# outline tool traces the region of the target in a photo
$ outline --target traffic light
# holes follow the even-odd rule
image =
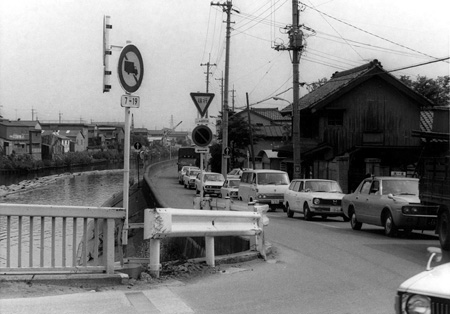
[[[103,88],[103,93],[108,92],[110,91],[111,87],[110,79],[112,73],[109,67],[109,57],[112,53],[111,47],[109,41],[109,30],[113,28],[110,22],[110,16],[105,15],[103,21],[103,85],[102,90]]]

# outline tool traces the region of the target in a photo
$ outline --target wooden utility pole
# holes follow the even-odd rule
[[[213,73],[210,72],[210,67],[212,66],[216,66],[216,64],[211,64],[209,61],[205,64],[200,64],[201,66],[205,66],[207,67],[207,71],[205,72],[206,76],[206,93],[210,92],[209,91],[209,75]],[[209,117],[208,113],[208,109],[205,114],[207,118]]]
[[[293,179],[301,178],[301,150],[300,139],[301,141],[300,132],[300,116],[299,99],[300,95],[299,90],[300,87],[299,82],[299,65],[301,52],[303,48],[303,34],[299,27],[299,15],[298,0],[292,0],[292,27],[288,30],[289,40],[289,46],[287,47],[280,45],[275,47],[276,50],[292,50],[293,80],[293,99],[292,108],[293,120],[292,124],[293,158]]]
[[[222,6],[223,10],[227,14],[226,39],[226,45],[225,68],[224,97],[222,117],[222,160],[221,173],[226,176],[228,169],[228,160],[224,154],[225,150],[228,146],[228,114],[229,106],[228,108],[229,80],[230,44],[231,22],[232,1],[228,0],[225,4],[215,3],[211,3],[211,5]]]
[[[248,116],[248,121],[250,137],[251,152],[252,164],[253,169],[256,169],[255,162],[254,150],[253,137],[252,127],[251,120],[250,109],[249,102],[248,93],[246,93],[247,108]]]

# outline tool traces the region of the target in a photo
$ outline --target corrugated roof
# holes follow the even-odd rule
[[[292,120],[288,117],[286,117],[282,115],[280,111],[276,108],[252,108],[251,111],[255,113],[257,113],[273,121],[284,121],[289,122]]]

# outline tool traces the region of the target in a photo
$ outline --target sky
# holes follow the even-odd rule
[[[225,67],[225,45],[226,15],[219,5],[212,5],[210,0],[13,0],[0,0],[0,115],[8,119],[49,121],[124,122],[125,110],[120,103],[121,95],[125,94],[119,83],[116,71],[121,48],[130,40],[139,50],[144,62],[144,75],[142,85],[134,94],[140,97],[140,107],[131,109],[134,125],[152,130],[179,125],[176,131],[193,131],[198,112],[190,96],[191,92],[207,92],[207,62],[210,66],[208,92],[216,94],[207,113],[216,118],[221,108],[221,93]],[[330,78],[333,73],[350,69],[378,58],[384,68],[397,77],[407,75],[414,79],[419,75],[435,78],[449,74],[449,60],[435,62],[450,55],[450,24],[448,20],[450,1],[442,0],[302,0],[300,16],[305,45],[300,60],[300,82],[311,83],[323,78]],[[285,50],[275,51],[274,46],[289,44],[286,26],[292,25],[292,0],[234,0],[230,49],[229,106],[238,111],[246,108],[247,100],[252,108],[285,108],[292,100],[292,65],[289,52]],[[106,14],[111,18],[110,44],[117,46],[110,57],[112,90],[103,94],[103,18]],[[301,96],[307,93],[306,88],[301,88]],[[273,100],[275,96],[285,100]]]

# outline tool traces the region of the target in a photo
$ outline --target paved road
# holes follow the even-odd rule
[[[0,300],[0,313],[61,313],[196,313],[200,314],[213,313],[343,313],[392,313],[395,291],[399,284],[407,278],[423,270],[426,264],[426,247],[439,245],[437,238],[431,234],[413,233],[411,237],[389,238],[385,237],[381,228],[365,226],[358,233],[340,219],[305,221],[297,216],[291,219],[280,210],[269,214],[270,223],[266,230],[266,239],[272,243],[274,254],[266,261],[256,260],[235,265],[226,269],[220,274],[185,284],[176,284],[140,292],[104,292],[58,297],[48,297],[33,301],[29,299],[9,300]],[[156,175],[153,180],[160,180],[161,192],[172,207],[191,208],[195,191],[185,189],[177,183],[175,168]]]

